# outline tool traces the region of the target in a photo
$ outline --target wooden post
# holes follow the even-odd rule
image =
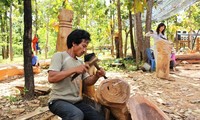
[[[61,9],[60,13],[58,17],[59,21],[59,28],[57,40],[56,47],[56,51],[63,51],[67,50],[66,41],[67,37],[70,33],[72,30],[72,26],[73,12],[71,10]]]
[[[156,66],[156,76],[159,78],[163,78],[168,79],[169,77],[169,73],[170,69],[169,66],[170,62],[170,58],[172,47],[172,46],[169,41],[163,40],[161,40],[156,43],[156,44],[158,52],[158,54]]]

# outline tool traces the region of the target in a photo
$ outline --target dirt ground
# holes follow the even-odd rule
[[[170,75],[174,77],[176,81],[171,81],[157,78],[154,72],[133,71],[131,72],[108,72],[107,70],[106,76],[110,79],[118,78],[123,80],[129,83],[131,92],[131,96],[136,94],[136,93],[141,95],[152,102],[156,105],[173,120],[200,120],[200,71],[199,73],[200,68],[200,64],[186,64],[175,67],[177,71],[173,72],[171,70]],[[17,100],[17,96],[19,96],[19,90],[13,87],[17,85],[21,85],[25,82],[23,77],[14,77],[7,80],[1,81],[0,82],[0,120],[13,120],[17,119],[22,116],[30,113],[34,111],[47,105],[48,95],[38,97],[34,100],[30,101]],[[45,86],[50,87],[50,85],[47,81],[47,73],[45,69],[39,74],[35,75],[35,84],[38,86]],[[28,119],[33,120],[44,120],[52,113],[48,112],[43,113]],[[95,85],[97,87],[103,79],[102,77]]]

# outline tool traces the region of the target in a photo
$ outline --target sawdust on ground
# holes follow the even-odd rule
[[[200,120],[200,71],[199,73],[200,68],[200,64],[185,64],[187,65],[177,66],[176,71],[169,74],[174,77],[176,81],[170,81],[162,79],[157,78],[154,72],[133,71],[131,72],[107,72],[106,76],[110,79],[114,79],[118,78],[123,80],[129,83],[131,92],[131,96],[136,94],[136,93],[141,95],[152,102],[156,105],[162,110],[173,120]],[[6,80],[0,82],[0,120],[4,120],[9,119],[11,120],[29,113],[35,110],[40,107],[43,107],[47,105],[47,101],[48,95],[37,98],[31,101],[15,100],[17,95],[19,95],[19,91],[13,86],[24,84],[24,77],[14,77],[16,78]],[[47,81],[47,73],[45,69],[39,74],[35,76],[35,84],[37,85],[50,87],[50,85]],[[36,119],[41,120],[51,113],[46,112],[35,116],[31,119]],[[94,86],[98,87],[99,83],[105,79],[101,78]]]

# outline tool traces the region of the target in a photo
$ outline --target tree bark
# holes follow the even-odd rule
[[[146,20],[146,24],[145,33],[149,32],[151,29],[151,24],[152,14],[153,0],[148,0],[147,3],[147,7]],[[144,49],[143,60],[146,61],[147,59],[147,54],[145,54],[145,52],[146,48],[150,48],[150,37],[146,37],[145,35]]]
[[[130,42],[131,48],[132,56],[135,60],[136,56],[136,53],[133,39],[133,28],[132,17],[132,13],[129,9],[129,16],[130,30]]]
[[[143,41],[142,28],[141,13],[139,12],[140,13],[135,13],[134,26],[135,40],[136,40],[135,44],[136,43],[135,47],[136,51],[136,59],[137,69],[139,69],[139,65],[142,59],[143,51]]]
[[[118,22],[118,33],[119,47],[119,57],[122,58],[123,58],[123,48],[122,35],[122,27],[121,23],[122,25],[121,20],[121,11],[120,6],[121,8],[120,1],[121,0],[117,0],[117,8]]]
[[[12,2],[10,5],[10,42],[9,40],[10,45],[9,49],[10,53],[9,51],[10,55],[10,61],[13,61],[13,54],[12,41]]]
[[[24,98],[29,100],[34,98],[34,80],[32,64],[32,56],[31,52],[32,52],[31,48],[32,36],[32,13],[31,0],[24,0],[24,33],[23,44],[24,60],[24,68],[25,84],[25,94]]]
[[[112,22],[110,23],[111,31],[111,55],[114,56],[114,34],[115,25],[115,21],[114,17],[115,19],[115,14],[111,12],[111,9],[110,12],[110,18]],[[112,2],[113,1],[114,4],[115,1],[114,1],[115,0],[110,0],[110,5]]]

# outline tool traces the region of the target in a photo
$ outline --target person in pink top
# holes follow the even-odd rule
[[[175,70],[176,62],[175,49],[173,47],[171,54],[170,67],[171,70],[172,68],[174,72]]]

